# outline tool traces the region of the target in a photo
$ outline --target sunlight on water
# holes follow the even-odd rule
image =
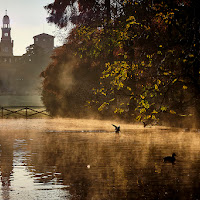
[[[200,133],[175,129],[171,129],[164,127],[154,127],[145,129],[140,125],[134,125],[115,122],[121,126],[121,134],[115,134],[111,121],[62,119],[36,119],[28,120],[20,119],[18,120],[1,120],[0,141],[1,181],[0,199],[77,199],[92,199],[97,200],[106,199],[110,200],[137,199],[200,199],[200,176]],[[163,163],[163,157],[170,156],[174,151],[177,155],[175,163]]]

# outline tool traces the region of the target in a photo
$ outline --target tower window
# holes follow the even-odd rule
[[[38,38],[37,38],[34,40],[38,41]]]
[[[9,24],[3,24],[3,28],[9,28]]]
[[[8,34],[9,33],[4,33],[4,37],[5,35],[7,38]]]

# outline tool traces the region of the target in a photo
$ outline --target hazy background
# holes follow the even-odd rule
[[[16,0],[0,0],[0,25],[2,28],[2,21],[3,17],[5,14],[5,10],[7,10],[7,14],[10,18],[11,32],[11,36],[14,41],[14,55],[21,55],[25,53],[26,49],[26,47],[33,43],[33,36],[40,34],[44,32],[48,34],[56,36],[55,37],[55,46],[59,46],[62,45],[62,33],[66,31],[62,31],[57,29],[55,25],[51,25],[47,23],[46,18],[48,15],[47,11],[44,8],[44,6],[52,2],[52,0],[36,0],[32,1],[22,0],[14,1]]]

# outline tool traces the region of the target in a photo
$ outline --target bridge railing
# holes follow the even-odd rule
[[[51,116],[48,112],[44,106],[3,106],[5,107],[1,107],[1,117],[2,119],[9,118],[27,118],[25,119],[31,118],[35,118],[42,117],[46,116],[51,117]]]

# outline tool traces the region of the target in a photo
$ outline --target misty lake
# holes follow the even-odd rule
[[[1,182],[0,199],[6,200],[31,199],[41,199],[98,200],[161,199],[179,199],[183,200],[196,199],[200,199],[200,133],[162,127],[143,128],[143,125],[133,125],[115,122],[121,126],[121,133],[116,135],[110,121],[105,121],[80,119],[76,120],[72,119],[19,119],[15,120],[8,119],[0,120],[0,167]],[[175,164],[167,163],[163,163],[163,157],[171,155],[174,151],[177,155]]]

